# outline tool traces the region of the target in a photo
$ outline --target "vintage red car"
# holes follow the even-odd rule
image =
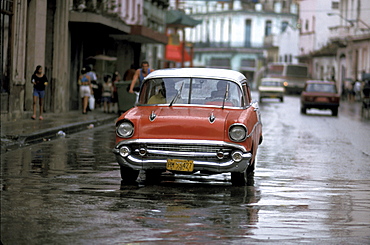
[[[236,71],[223,69],[203,68],[176,68],[157,70],[149,74],[142,83],[139,98],[137,105],[120,116],[116,123],[116,144],[113,150],[120,166],[122,183],[134,184],[139,172],[145,172],[147,183],[160,181],[163,172],[187,174],[199,173],[208,174],[231,173],[231,181],[233,185],[245,185],[247,178],[247,174],[254,171],[258,146],[262,141],[262,125],[258,102],[253,102],[247,80],[244,75]]]
[[[333,116],[338,116],[338,108],[340,104],[340,97],[337,90],[335,82],[316,80],[310,80],[306,82],[303,92],[301,94],[301,113],[306,114],[307,110],[313,108],[323,110],[328,109],[332,111]]]

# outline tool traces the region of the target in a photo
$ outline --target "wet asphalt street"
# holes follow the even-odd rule
[[[270,100],[260,104],[263,123],[264,141],[259,149],[255,174],[246,187],[232,187],[227,174],[215,176],[211,178],[182,176],[168,177],[158,185],[140,188],[120,185],[119,167],[111,150],[114,146],[114,125],[102,126],[75,134],[5,153],[1,157],[1,240],[5,245],[12,244],[300,244],[370,244],[370,121],[360,118],[360,107],[358,103],[344,104],[340,107],[338,117],[332,117],[330,111],[309,110],[307,115],[300,114],[298,97],[286,96],[284,104]]]

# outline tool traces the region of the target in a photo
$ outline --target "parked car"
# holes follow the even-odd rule
[[[284,79],[278,78],[262,78],[261,80],[261,84],[258,88],[259,92],[259,100],[261,103],[263,98],[278,98],[282,103],[284,100],[284,96],[285,90],[284,83]]]
[[[231,173],[231,181],[233,185],[242,185],[246,183],[247,174],[254,171],[258,146],[262,141],[262,128],[261,117],[257,102],[252,102],[250,88],[244,75],[236,71],[223,69],[201,68],[172,68],[153,71],[145,79],[142,84],[137,106],[129,110],[120,116],[116,123],[116,145],[113,151],[116,155],[120,168],[123,183],[134,184],[140,170],[145,170],[147,183],[154,183],[159,181],[163,172],[190,174],[196,173],[207,174]]]
[[[306,114],[308,108],[309,109],[314,108],[322,110],[328,109],[332,111],[333,116],[338,116],[338,109],[340,102],[340,97],[338,93],[336,85],[334,82],[313,80],[308,80],[305,85],[304,90],[301,94],[301,113]]]

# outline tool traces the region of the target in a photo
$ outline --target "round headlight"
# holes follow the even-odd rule
[[[132,136],[134,131],[134,127],[132,123],[128,121],[123,121],[116,127],[116,131],[118,135],[119,136],[124,138],[128,138]]]
[[[231,140],[238,142],[244,141],[246,139],[247,133],[247,128],[243,125],[232,125],[229,130],[229,136]]]

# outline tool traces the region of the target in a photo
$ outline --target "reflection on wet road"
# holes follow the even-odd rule
[[[218,175],[211,178],[180,176],[166,176],[160,185],[140,187],[120,185],[119,168],[111,151],[114,145],[114,129],[110,126],[101,127],[60,139],[51,141],[6,153],[2,156],[1,227],[1,239],[4,244],[125,244],[129,243],[168,244],[281,244],[293,244],[305,242],[325,244],[369,244],[370,236],[370,123],[352,115],[351,106],[341,106],[338,117],[332,117],[324,111],[310,110],[306,116],[299,113],[299,98],[286,96],[284,103],[267,102],[260,104],[264,126],[264,141],[259,149],[256,170],[247,187],[231,187],[229,174]]]

